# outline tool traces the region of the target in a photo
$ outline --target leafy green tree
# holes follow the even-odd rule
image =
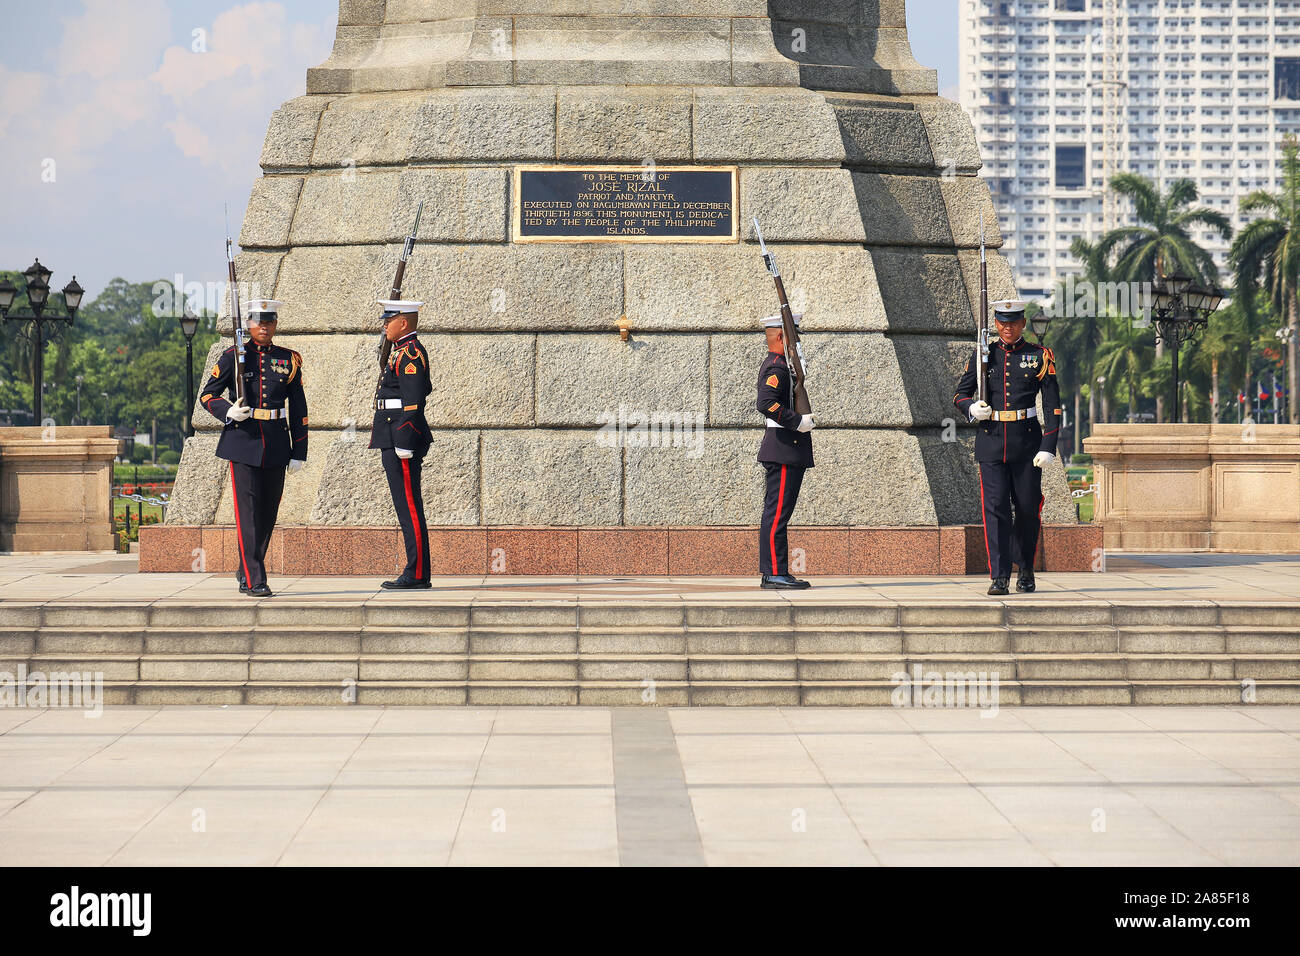
[[[1091,374],[1097,350],[1104,338],[1103,318],[1094,310],[1084,310],[1084,314],[1078,314],[1072,306],[1066,309],[1069,284],[1061,283],[1054,293],[1053,300],[1057,316],[1049,328],[1045,342],[1057,356],[1058,379],[1065,395],[1073,396],[1074,452],[1080,452],[1083,433],[1081,398],[1087,395],[1089,428],[1096,419],[1096,393],[1091,387],[1093,379]],[[1072,252],[1084,265],[1083,281],[1098,283],[1104,274],[1104,264],[1096,259],[1094,247],[1082,239],[1076,239],[1072,245]]]
[[[179,448],[188,412],[185,390],[185,342],[174,309],[170,282],[131,283],[117,277],[93,300],[82,306],[72,327],[64,330],[59,339],[45,348],[45,413],[61,423],[82,422],[115,425],[156,425],[158,443]],[[10,419],[30,420],[33,354],[30,345],[11,335],[0,353],[0,408],[11,409]],[[214,316],[204,314],[194,341],[196,390],[202,384],[204,356],[217,338]],[[22,276],[5,274],[22,289]],[[14,307],[22,307],[26,300],[21,297]],[[81,413],[78,417],[78,377]]]
[[[1259,213],[1265,215],[1245,226],[1232,245],[1229,256],[1235,270],[1237,287],[1243,294],[1248,310],[1256,308],[1253,291],[1262,286],[1278,315],[1285,315],[1291,334],[1288,353],[1290,404],[1290,423],[1300,425],[1300,352],[1298,328],[1297,280],[1300,274],[1300,150],[1293,134],[1283,140],[1283,189],[1279,194],[1258,190],[1241,199],[1240,208],[1244,214]]]
[[[1154,344],[1147,329],[1137,327],[1128,316],[1112,316],[1105,320],[1105,338],[1098,350],[1094,369],[1095,377],[1105,377],[1105,392],[1112,397],[1118,397],[1121,382],[1126,386],[1127,416],[1130,421],[1136,420],[1142,379],[1147,369],[1151,366],[1154,355]]]

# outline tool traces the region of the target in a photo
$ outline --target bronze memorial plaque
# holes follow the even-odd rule
[[[738,242],[738,173],[736,167],[648,166],[522,166],[514,169],[513,212],[515,242]]]

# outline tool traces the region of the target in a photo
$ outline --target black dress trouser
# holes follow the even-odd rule
[[[264,564],[271,536],[275,526],[284,486],[286,471],[285,466],[263,467],[231,462],[230,467],[238,549],[236,576],[240,584],[255,588],[267,582]]]
[[[402,576],[408,580],[426,582],[431,578],[428,549],[428,535],[421,490],[422,461],[428,449],[420,450],[407,459],[399,458],[392,448],[383,448],[380,455],[403,536],[407,561]]]
[[[991,578],[1010,578],[1013,564],[1023,569],[1033,570],[1037,550],[1043,502],[1041,487],[1042,469],[1033,466],[1032,459],[1010,462],[979,462],[981,498],[986,548]]]
[[[800,488],[806,470],[803,466],[765,463],[766,477],[766,490],[763,516],[760,528],[759,557],[760,572],[765,575],[789,575],[787,527],[798,499]]]

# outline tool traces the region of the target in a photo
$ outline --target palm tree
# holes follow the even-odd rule
[[[1098,349],[1093,375],[1106,378],[1107,393],[1116,395],[1121,381],[1127,385],[1128,416],[1129,422],[1135,420],[1137,413],[1138,383],[1146,369],[1152,365],[1150,351],[1152,346],[1143,329],[1136,327],[1128,316],[1112,316],[1105,321],[1106,337]]]
[[[1218,272],[1212,256],[1193,241],[1189,233],[1193,227],[1210,227],[1226,240],[1232,232],[1228,216],[1207,207],[1189,207],[1199,197],[1196,183],[1189,179],[1176,179],[1162,195],[1154,182],[1134,173],[1121,173],[1111,179],[1109,188],[1132,201],[1137,224],[1109,230],[1097,243],[1091,255],[1104,266],[1108,278],[1126,282],[1153,282],[1157,276],[1181,272],[1204,283],[1217,282]]]
[[[1192,240],[1189,232],[1196,226],[1213,228],[1226,240],[1231,234],[1230,220],[1222,213],[1209,208],[1190,206],[1198,197],[1197,185],[1190,179],[1176,179],[1162,195],[1155,182],[1133,173],[1121,173],[1110,180],[1109,188],[1132,201],[1136,224],[1110,230],[1098,241],[1091,254],[1111,279],[1128,283],[1152,283],[1160,276],[1181,272],[1204,283],[1217,282],[1218,273],[1212,256]],[[1164,393],[1156,393],[1156,420],[1164,421]],[[1163,356],[1164,342],[1158,342],[1154,351],[1157,361]]]
[[[1260,218],[1249,223],[1236,238],[1228,255],[1236,273],[1236,283],[1245,307],[1249,310],[1255,309],[1253,291],[1260,286],[1259,280],[1262,273],[1264,288],[1278,313],[1285,316],[1292,332],[1288,349],[1290,423],[1300,425],[1300,368],[1298,364],[1297,325],[1297,277],[1300,272],[1300,150],[1294,135],[1287,135],[1283,148],[1283,190],[1279,194],[1257,189],[1239,202],[1242,213],[1270,213],[1272,218]]]
[[[1096,407],[1098,390],[1090,374],[1104,334],[1101,317],[1095,311],[1077,315],[1065,302],[1069,287],[1063,282],[1056,290],[1054,301],[1057,305],[1058,320],[1050,327],[1048,343],[1057,355],[1058,377],[1064,394],[1073,396],[1074,452],[1079,452],[1082,447],[1081,397],[1084,387],[1088,389],[1088,426],[1098,420]],[[1081,238],[1075,238],[1070,250],[1084,266],[1083,279],[1097,285],[1104,277],[1104,264],[1095,258],[1093,246]]]

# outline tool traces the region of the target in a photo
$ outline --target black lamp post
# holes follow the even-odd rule
[[[1148,298],[1148,304],[1152,312],[1157,332],[1156,340],[1171,345],[1173,389],[1173,423],[1179,423],[1181,419],[1179,365],[1180,351],[1183,344],[1193,341],[1196,335],[1207,328],[1209,316],[1221,305],[1223,293],[1215,287],[1202,287],[1185,275],[1176,274],[1168,277],[1161,275],[1157,279]]]
[[[75,277],[62,291],[67,315],[45,315],[50,289],[49,280],[53,273],[37,261],[23,273],[31,312],[26,314],[9,314],[18,292],[17,286],[7,280],[0,282],[0,316],[6,321],[32,322],[35,352],[34,359],[33,401],[36,425],[43,421],[43,378],[44,322],[66,322],[70,326],[85,294]]]
[[[199,320],[187,307],[180,321],[181,328],[186,340],[186,381],[185,432],[188,437],[193,437],[194,429],[192,420],[195,397],[194,390],[192,353],[192,342],[199,325]]]

